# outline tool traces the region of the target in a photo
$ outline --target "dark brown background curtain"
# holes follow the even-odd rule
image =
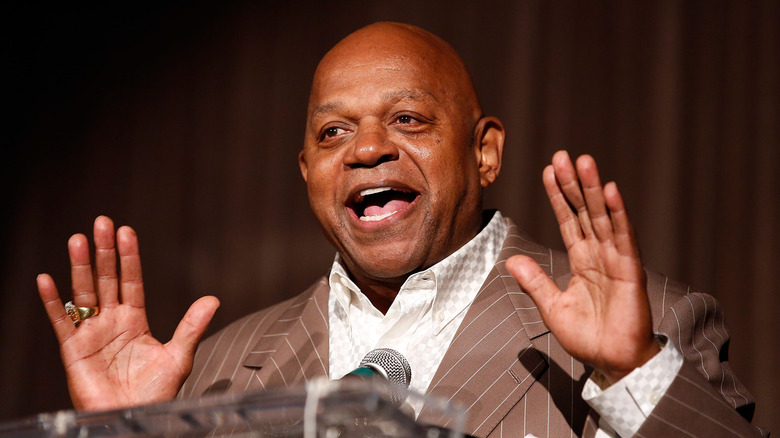
[[[776,171],[779,155],[780,4],[776,1],[626,2],[576,1],[462,1],[432,2],[131,2],[132,6],[17,7],[6,14],[7,111],[2,183],[0,363],[0,415],[2,420],[70,407],[56,343],[34,289],[35,274],[50,271],[67,294],[69,281],[66,241],[73,232],[91,233],[92,219],[102,213],[137,229],[141,243],[152,332],[166,341],[189,304],[200,295],[215,294],[223,301],[210,332],[242,315],[294,295],[327,270],[333,255],[310,212],[295,156],[302,142],[308,86],[317,61],[331,45],[356,28],[375,21],[396,20],[421,25],[453,43],[471,69],[486,113],[502,118],[509,134],[501,179],[487,192],[487,207],[500,209],[545,245],[562,247],[541,183],[541,171],[556,149],[595,155],[605,178],[619,182],[637,228],[646,265],[715,295],[725,307],[732,334],[731,364],[759,400],[755,422],[779,430],[778,372],[780,336],[773,321],[779,308],[773,267],[780,255],[780,182]]]

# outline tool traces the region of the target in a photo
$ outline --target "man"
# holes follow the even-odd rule
[[[75,305],[99,308],[99,314],[73,326],[50,277],[44,274],[38,280],[40,294],[59,340],[74,406],[80,409],[107,409],[225,391],[239,392],[295,384],[321,375],[336,379],[357,366],[356,360],[375,347],[393,347],[409,358],[413,369],[412,388],[463,404],[469,416],[465,432],[477,436],[647,435],[749,436],[761,433],[739,415],[752,416],[753,400],[728,369],[722,347],[727,337],[715,299],[643,270],[632,229],[615,183],[602,186],[593,158],[584,155],[573,164],[566,152],[558,152],[542,175],[569,257],[533,243],[498,212],[482,212],[482,190],[494,182],[500,172],[504,133],[500,120],[483,115],[466,68],[451,46],[424,30],[403,24],[378,23],[349,35],[324,56],[315,73],[310,97],[304,147],[298,158],[314,213],[338,254],[329,275],[299,296],[236,321],[195,348],[219,302],[212,296],[194,302],[167,345],[152,339],[146,323],[137,237],[128,226],[115,231],[108,217],[95,220],[95,280],[85,236],[76,234],[69,240]],[[421,422],[446,426],[424,406],[413,406]],[[121,280],[117,274],[115,245],[119,253]]]

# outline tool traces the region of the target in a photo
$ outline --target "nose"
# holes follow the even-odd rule
[[[353,167],[373,167],[388,161],[397,160],[399,152],[397,147],[387,136],[387,134],[382,126],[364,126],[359,128],[357,133],[353,138],[353,143],[343,159],[346,166]]]

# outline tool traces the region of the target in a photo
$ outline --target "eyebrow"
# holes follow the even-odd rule
[[[400,89],[385,93],[381,97],[382,102],[395,102],[407,99],[412,100],[438,102],[438,99],[430,92],[426,90],[416,89]],[[346,105],[341,101],[334,101],[319,105],[313,109],[310,116],[310,121],[322,115],[345,107]]]
[[[438,100],[430,91],[418,89],[403,89],[385,93],[382,97],[382,101],[396,101],[405,99],[420,100],[424,100],[429,101],[438,102]]]
[[[313,109],[309,117],[310,121],[322,115],[330,112],[340,108],[344,106],[342,102],[337,101],[335,102],[330,102],[325,104],[319,105]]]

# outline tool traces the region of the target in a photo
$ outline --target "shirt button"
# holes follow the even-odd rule
[[[442,322],[445,318],[444,313],[442,312],[438,312],[436,316],[436,318],[438,322]]]
[[[649,395],[649,400],[652,405],[656,405],[660,401],[661,395],[657,390],[652,390]]]

